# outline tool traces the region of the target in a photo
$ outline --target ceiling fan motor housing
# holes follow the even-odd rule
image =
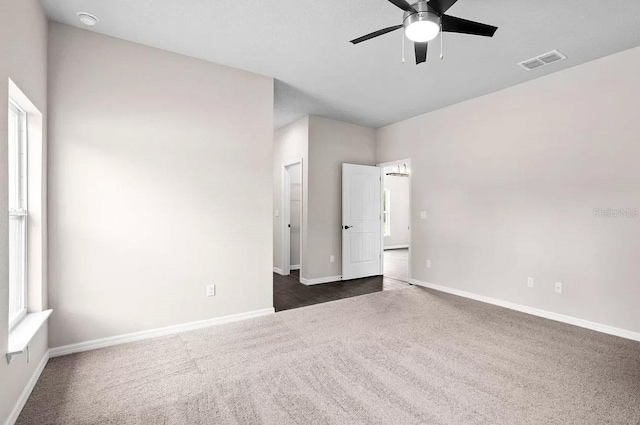
[[[403,24],[405,29],[412,24],[416,22],[423,21],[427,21],[435,23],[439,27],[441,23],[441,19],[439,14],[430,6],[427,1],[419,1],[411,6],[417,11],[417,13],[411,12],[404,12]]]

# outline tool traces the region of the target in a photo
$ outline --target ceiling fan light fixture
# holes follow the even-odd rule
[[[432,40],[439,34],[441,26],[440,16],[432,11],[426,2],[424,3],[416,3],[415,7],[419,9],[417,13],[405,13],[405,18],[403,23],[406,37],[414,42],[427,42]]]
[[[437,37],[440,31],[440,25],[437,23],[430,20],[419,20],[411,23],[405,27],[405,34],[410,41],[419,42],[427,42],[432,40]]]
[[[416,66],[427,61],[428,43],[433,40],[442,32],[456,33],[487,37],[493,37],[498,28],[493,26],[456,17],[445,14],[458,0],[387,0],[404,11],[402,24],[384,28],[349,41],[354,45],[392,32],[400,29],[404,29],[403,47],[404,54],[404,36],[414,42]],[[556,60],[557,55],[550,55],[540,59],[541,62],[550,63]],[[404,56],[401,62],[405,63]],[[408,1],[416,1],[412,4]]]

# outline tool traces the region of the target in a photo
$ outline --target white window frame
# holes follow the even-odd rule
[[[15,166],[10,166],[9,181],[10,190],[15,192],[16,197],[9,196],[9,220],[18,220],[22,223],[16,237],[10,237],[9,244],[10,259],[9,312],[9,329],[11,329],[27,315],[27,263],[28,251],[27,244],[28,220],[27,189],[28,185],[27,178],[28,174],[27,165],[27,114],[14,100],[9,99],[9,112],[8,119],[12,120],[11,114],[17,116],[15,134],[9,134],[9,163],[13,162]],[[17,272],[10,270],[18,266]]]
[[[382,213],[383,217],[383,236],[391,236],[390,210],[390,190],[385,188],[383,191],[383,209]]]

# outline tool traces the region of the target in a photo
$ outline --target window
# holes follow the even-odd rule
[[[388,189],[384,189],[383,194],[383,232],[384,236],[390,236],[390,192]]]
[[[8,139],[9,229],[9,323],[10,329],[26,315],[27,285],[26,275],[27,267],[27,224],[28,220],[27,199],[27,117],[25,112],[10,99],[9,105],[8,124]]]

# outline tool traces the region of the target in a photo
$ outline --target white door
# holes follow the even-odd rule
[[[301,248],[302,244],[301,235],[302,207],[302,159],[298,161],[284,165],[282,177],[283,186],[282,191],[282,230],[282,275],[290,275],[290,270],[301,269]]]
[[[342,279],[346,280],[378,275],[381,273],[381,168],[377,167],[348,164],[343,164],[342,197]]]

